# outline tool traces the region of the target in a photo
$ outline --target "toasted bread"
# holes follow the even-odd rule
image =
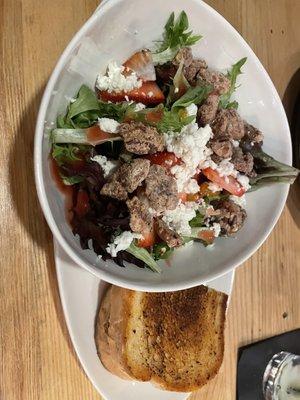
[[[112,286],[108,290],[101,304],[96,323],[95,340],[99,356],[104,366],[113,373],[124,379],[131,379],[151,382],[165,390],[189,392],[197,389],[204,385],[217,374],[222,362],[224,349],[224,327],[227,298],[225,294],[201,286],[186,290],[163,293],[148,293],[133,291]]]

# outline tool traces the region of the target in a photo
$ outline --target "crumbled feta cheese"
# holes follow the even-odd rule
[[[142,85],[142,81],[137,76],[135,72],[133,72],[127,76],[123,75],[124,70],[125,70],[124,66],[118,66],[116,62],[109,62],[107,70],[107,74],[103,75],[99,74],[97,78],[96,87],[100,90],[104,90],[110,92],[108,93],[115,92],[122,92],[120,91],[128,92],[136,88],[140,88]]]
[[[128,103],[129,102],[129,98],[126,94],[125,99]]]
[[[125,231],[120,234],[120,235],[115,237],[113,242],[108,244],[106,250],[112,257],[116,257],[116,256],[119,251],[126,250],[131,244],[134,239],[140,239],[144,237],[140,234],[134,233],[130,231]]]
[[[191,228],[189,222],[196,216],[196,212],[199,208],[199,204],[192,202],[188,202],[184,204],[183,203],[179,203],[175,210],[169,210],[165,211],[162,218],[165,223],[173,230],[177,232],[178,234],[187,236],[191,234]]]
[[[219,192],[223,190],[220,186],[212,182],[209,182],[208,187],[209,190],[214,193]]]
[[[150,98],[153,97],[154,94],[151,90],[150,92],[149,90],[148,95]]]
[[[235,146],[235,148],[239,147],[239,141],[232,139],[231,142],[234,148]]]
[[[186,111],[189,117],[190,116],[196,116],[198,111],[198,109],[196,105],[192,103],[192,104],[187,107],[186,106]]]
[[[228,198],[238,205],[243,208],[245,208],[246,204],[246,199],[245,195],[244,195],[240,197],[232,195]]]
[[[74,103],[76,100],[77,99],[66,95],[64,96],[67,101],[71,103]]]
[[[118,161],[114,160],[112,161],[108,160],[106,156],[98,155],[97,155],[90,159],[93,161],[97,162],[101,167],[105,178],[107,177],[118,167],[119,163]]]
[[[179,92],[179,88],[177,87],[176,86],[174,92],[175,94]]]
[[[120,124],[116,120],[108,118],[99,118],[98,120],[98,124],[101,130],[102,130],[109,133],[116,133],[118,128]]]
[[[172,152],[183,161],[183,164],[172,166],[171,172],[177,180],[178,192],[195,193],[196,187],[196,182],[191,182],[191,178],[196,174],[199,164],[204,162],[211,153],[211,150],[205,146],[213,134],[209,125],[208,125],[203,128],[199,128],[197,123],[193,122],[192,123],[184,127],[179,135],[171,133],[165,134],[165,140],[167,151]],[[192,191],[185,191],[190,189]]]
[[[142,110],[146,107],[143,103],[136,103],[135,108],[135,112],[141,111]]]
[[[249,183],[249,178],[245,175],[238,173],[237,175],[237,179],[238,181],[242,186],[245,190],[246,191],[248,191],[251,187]]]
[[[219,236],[221,232],[221,227],[219,223],[213,223],[212,229],[213,227],[214,235],[215,237],[219,237]]]
[[[231,176],[236,177],[238,173],[234,166],[235,165],[230,162],[230,158],[226,159],[224,159],[218,164],[217,164],[209,157],[207,157],[207,158],[200,166],[201,169],[206,168],[211,168],[215,170],[219,173],[220,176],[226,176],[224,177]]]

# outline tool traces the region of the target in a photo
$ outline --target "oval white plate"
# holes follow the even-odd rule
[[[95,319],[102,294],[107,284],[95,276],[89,273],[75,264],[59,245],[56,241],[55,244],[55,260],[61,300],[69,333],[75,350],[84,370],[91,381],[100,394],[107,400],[151,400],[155,399],[164,400],[182,400],[187,398],[189,394],[162,391],[147,383],[135,382],[122,380],[108,372],[102,365],[98,357],[94,340],[94,333]],[[230,295],[234,274],[231,272],[221,280],[214,282],[209,282],[209,286],[228,294]]]
[[[194,286],[222,275],[243,262],[261,245],[273,228],[283,208],[288,190],[286,185],[272,186],[247,195],[247,209],[248,217],[244,227],[237,235],[235,239],[218,239],[213,249],[209,250],[198,244],[177,250],[171,260],[172,268],[162,263],[163,274],[155,274],[146,269],[140,269],[133,266],[121,268],[112,263],[100,261],[92,251],[83,251],[65,219],[64,200],[59,194],[50,175],[48,163],[49,143],[46,134],[54,122],[58,113],[63,113],[70,97],[74,95],[83,82],[93,86],[98,70],[104,70],[110,58],[121,62],[136,50],[149,44],[161,35],[165,21],[173,10],[178,14],[184,8],[189,16],[191,28],[196,32],[203,34],[203,39],[194,47],[194,54],[207,60],[208,65],[219,70],[225,70],[242,57],[249,57],[239,81],[241,85],[235,97],[239,101],[241,115],[265,133],[265,151],[284,162],[291,163],[291,145],[289,129],[284,111],[279,97],[269,77],[250,47],[226,20],[201,0],[150,0],[109,0],[91,17],[70,43],[59,61],[47,86],[42,102],[37,123],[35,146],[35,164],[36,180],[39,198],[46,218],[55,237],[71,258],[78,264],[104,280],[119,285],[138,290],[159,291],[176,290]]]

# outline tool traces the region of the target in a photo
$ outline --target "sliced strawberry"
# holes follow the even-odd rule
[[[209,229],[205,229],[207,230],[203,230],[199,231],[198,236],[199,239],[203,241],[207,244],[211,244],[213,243],[215,239],[215,235],[213,230]]]
[[[135,72],[139,78],[140,78],[144,81],[156,81],[156,75],[151,53],[149,50],[142,50],[137,52],[126,61],[123,66],[128,69]]]
[[[215,183],[232,194],[236,196],[241,197],[245,192],[245,190],[234,177],[230,176],[224,177],[220,176],[219,173],[211,168],[207,168],[202,171],[202,172],[209,180]]]
[[[90,207],[89,202],[89,197],[86,191],[82,190],[79,190],[77,195],[77,199],[76,206],[74,210],[79,217],[82,217],[89,211]]]
[[[151,164],[161,165],[167,169],[171,169],[174,165],[178,165],[182,163],[181,159],[177,157],[174,153],[165,151],[161,152],[158,152],[151,155],[144,156],[149,160],[150,160]]]
[[[87,141],[91,144],[95,145],[103,143],[108,141],[119,140],[120,136],[110,133],[106,132],[100,129],[99,125],[95,125],[87,129],[87,134],[86,132]]]
[[[165,98],[164,94],[155,82],[149,82],[144,82],[141,87],[128,92],[127,93],[123,92],[112,92],[112,93],[105,91],[98,91],[98,94],[101,100],[114,102],[114,103],[123,101],[127,99],[137,102],[140,102],[146,105],[151,104],[158,104],[164,102]]]
[[[139,247],[148,248],[154,245],[155,241],[155,234],[154,230],[150,230],[148,231],[142,232],[143,238],[138,240],[137,242],[137,246]]]

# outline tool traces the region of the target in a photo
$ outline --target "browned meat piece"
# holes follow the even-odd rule
[[[211,157],[212,161],[216,163],[216,164],[220,164],[220,163],[223,159],[223,158],[219,156],[214,153],[214,154],[211,155]]]
[[[217,139],[211,141],[210,144],[211,149],[213,150],[215,154],[223,159],[225,158],[229,158],[232,156],[233,152],[233,147],[232,143],[228,140]]]
[[[253,126],[246,122],[244,123],[245,129],[245,135],[244,140],[248,140],[249,142],[260,143],[263,141],[263,133]]]
[[[216,218],[220,224],[221,228],[221,233],[224,235],[230,235],[235,233],[242,228],[244,222],[247,215],[245,210],[231,200],[225,200],[220,202],[219,202],[216,208],[220,210],[220,216]]]
[[[132,153],[141,155],[146,154],[151,154],[163,150],[164,144],[163,136],[158,132],[156,128],[151,126],[145,125],[140,122],[131,122],[127,123],[122,123],[119,128],[118,133],[123,137],[126,150]]]
[[[128,196],[127,197],[127,192],[120,182],[116,180],[112,180],[112,181],[105,184],[102,188],[100,192],[103,195],[118,199],[119,200],[126,200]]]
[[[155,222],[155,230],[157,234],[163,241],[167,243],[168,246],[172,248],[182,246],[183,242],[182,238],[175,232],[169,228],[165,222],[161,219],[157,219]]]
[[[216,138],[220,138],[225,139],[225,138],[239,140],[245,135],[244,123],[239,115],[236,110],[232,109],[225,109],[223,110],[219,110],[215,119],[212,124],[212,130]]]
[[[168,63],[161,65],[156,66],[155,71],[156,69],[156,74],[158,78],[159,79],[164,83],[169,83],[174,77],[176,73],[178,66],[175,66],[172,62],[168,62]]]
[[[148,174],[150,166],[150,161],[145,159],[138,158],[133,160],[133,161],[129,163],[125,163],[121,165],[117,172],[117,179],[122,185],[128,193],[131,193],[144,181]]]
[[[151,228],[152,222],[153,219],[151,214],[149,212],[146,204],[137,197],[136,196],[131,199],[132,200],[127,200],[126,204],[127,204],[130,214],[130,227],[133,232],[136,232],[141,233],[146,231]]]
[[[205,61],[200,59],[194,59],[189,66],[185,66],[183,70],[184,75],[190,84],[195,85],[196,83],[196,78],[199,73],[207,68],[207,65]]]
[[[220,95],[228,92],[230,88],[230,81],[224,74],[208,69],[201,68],[199,72],[197,77],[198,79],[210,84],[213,85],[214,89],[215,92]]]
[[[234,148],[232,159],[231,161],[234,165],[237,170],[247,175],[251,175],[253,170],[254,163],[253,156],[249,153],[244,154],[241,148],[237,147],[238,148]]]
[[[110,182],[108,182],[102,187],[100,194],[108,196],[121,200],[127,200],[127,193],[131,193],[138,188],[145,179],[148,174],[150,166],[150,161],[143,159],[136,159],[131,162],[122,164],[112,175]]]
[[[198,122],[201,126],[205,126],[207,124],[211,124],[211,123],[215,118],[217,113],[219,101],[219,95],[215,94],[210,94],[207,98],[205,102],[200,106],[197,116],[198,116]]]
[[[167,174],[165,168],[158,165],[151,165],[149,173],[145,181],[146,183],[146,188],[145,193],[149,200],[150,207],[159,212],[167,210],[171,210],[175,209],[178,203],[178,192],[176,180],[171,176]]]

